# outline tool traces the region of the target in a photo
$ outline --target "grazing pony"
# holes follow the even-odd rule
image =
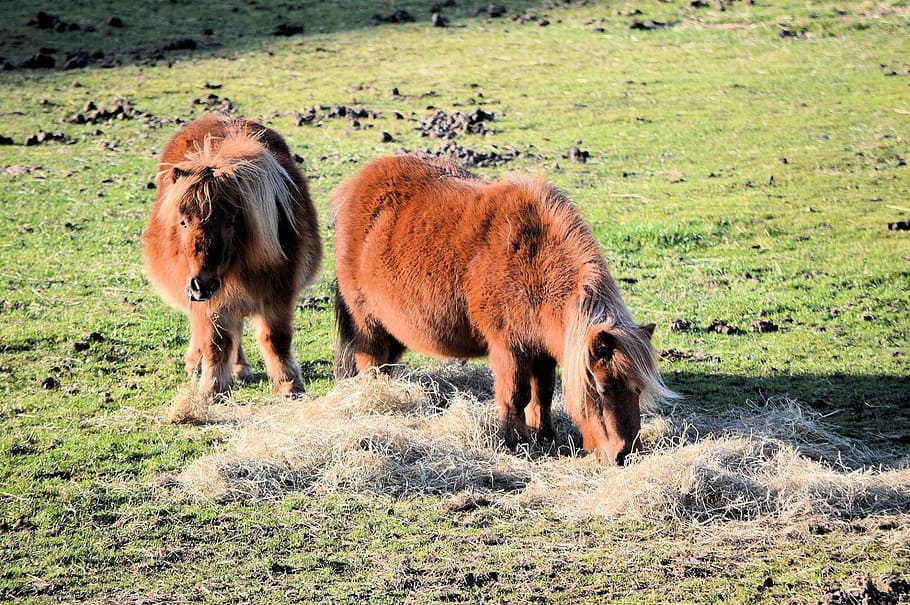
[[[296,166],[288,146],[279,134],[251,121],[209,115],[182,128],[167,143],[161,153],[157,177],[157,197],[143,237],[145,266],[151,283],[166,302],[190,315],[191,337],[185,360],[188,375],[199,373],[199,391],[206,396],[229,391],[233,376],[248,383],[253,375],[241,344],[244,316],[252,316],[268,374],[278,395],[304,392],[301,372],[292,350],[292,324],[299,291],[311,282],[322,258],[316,213],[304,178]]]
[[[450,162],[419,155],[397,155],[373,160],[335,191],[331,201],[335,217],[337,279],[335,376],[339,378],[395,362],[407,347],[433,356],[456,358],[489,356],[502,435],[511,449],[535,433],[543,442],[554,438],[551,410],[556,364],[561,364],[565,406],[583,436],[583,448],[617,465],[639,446],[641,412],[658,400],[677,396],[661,382],[651,341],[654,325],[638,325],[632,318],[604,262],[598,245],[565,194],[545,182],[515,177],[489,184]]]

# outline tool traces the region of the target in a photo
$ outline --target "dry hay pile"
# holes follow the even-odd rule
[[[534,447],[519,453],[509,452],[497,436],[491,377],[484,367],[452,363],[391,377],[361,377],[340,383],[328,394],[312,401],[272,401],[253,406],[230,404],[200,408],[188,405],[189,397],[173,404],[172,417],[211,425],[229,434],[225,451],[194,461],[177,479],[190,497],[219,500],[270,500],[292,493],[322,494],[342,491],[395,497],[424,494],[468,495],[506,508],[553,508],[568,517],[606,516],[613,518],[669,520],[700,524],[722,521],[773,519],[784,522],[816,516],[839,519],[910,513],[910,465],[907,460],[879,459],[872,451],[833,432],[818,416],[785,399],[718,416],[697,415],[647,418],[643,428],[644,450],[622,469],[599,464],[576,448],[580,438],[560,406],[553,411],[561,441],[546,452]]]

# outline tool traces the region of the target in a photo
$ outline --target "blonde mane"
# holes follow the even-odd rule
[[[185,160],[164,166],[159,175],[159,184],[174,169],[182,171],[188,177],[179,179],[168,190],[161,209],[175,219],[182,204],[190,203],[198,207],[203,218],[211,213],[213,203],[238,203],[249,234],[248,249],[252,264],[270,266],[285,260],[286,256],[279,240],[279,224],[283,218],[296,233],[298,229],[293,208],[293,194],[297,188],[287,171],[263,144],[259,133],[250,132],[233,123],[224,137],[206,135],[202,145],[185,154]]]
[[[594,329],[605,329],[617,340],[616,352],[612,360],[615,370],[627,382],[640,390],[639,401],[641,413],[655,413],[660,401],[676,399],[678,395],[665,386],[660,376],[653,348],[646,332],[634,321],[598,251],[586,264],[574,299],[566,306],[562,381],[565,404],[568,410],[585,418],[592,412],[587,403],[594,388],[589,347],[590,337]]]

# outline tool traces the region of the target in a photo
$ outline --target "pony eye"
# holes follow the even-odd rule
[[[183,229],[187,228],[187,224],[185,219],[181,218],[179,222],[179,224]]]

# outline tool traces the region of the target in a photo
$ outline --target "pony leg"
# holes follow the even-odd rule
[[[336,281],[333,287],[335,292],[335,356],[333,362],[333,375],[336,380],[352,377],[371,368],[380,368],[397,362],[405,351],[405,347],[382,327],[378,322],[369,317],[359,319],[354,316],[347,304]]]
[[[190,340],[185,357],[185,370],[188,377],[192,378],[198,374],[201,370],[202,350],[196,332],[198,331],[191,327],[191,333]]]
[[[361,340],[354,354],[355,365],[360,373],[364,372],[372,368],[376,368],[385,373],[389,373],[392,365],[398,362],[405,350],[404,346],[396,339],[383,330],[381,334],[373,334],[369,340]]]
[[[386,373],[390,371],[389,366],[398,362],[407,348],[395,338],[379,324],[373,321],[368,321],[368,326],[366,330],[361,330],[355,327],[355,336],[353,350],[353,358],[358,372],[362,373],[372,368],[377,368]]]
[[[494,388],[498,411],[500,430],[507,446],[514,451],[518,444],[530,442],[530,436],[525,419],[525,409],[531,399],[531,374],[529,364],[516,358],[510,352],[490,352],[489,358],[491,368],[494,374]]]
[[[300,368],[292,349],[292,329],[291,318],[293,308],[283,317],[272,317],[266,316],[258,317],[253,320],[257,333],[257,340],[262,351],[268,376],[272,382],[275,394],[281,396],[303,393],[305,389]]]
[[[199,385],[200,391],[206,395],[226,393],[230,391],[233,366],[236,359],[242,328],[242,318],[225,315],[209,316],[205,311],[193,314],[192,319],[193,335],[190,340],[198,343],[201,353]]]
[[[528,429],[536,433],[538,440],[544,442],[554,441],[555,431],[552,421],[551,410],[552,399],[555,386],[555,360],[549,357],[541,357],[533,360],[530,380],[531,390],[531,399],[529,404],[525,409],[525,421]]]
[[[253,370],[244,352],[242,344],[238,342],[237,357],[233,367],[233,377],[244,384],[250,384],[253,379]]]

